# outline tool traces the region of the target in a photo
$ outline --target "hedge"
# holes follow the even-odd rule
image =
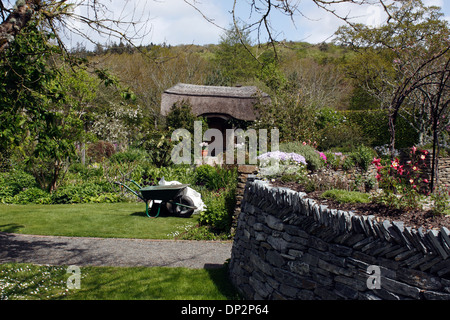
[[[364,135],[371,139],[371,147],[385,145],[390,143],[390,136],[388,122],[389,119],[387,110],[347,110],[343,111],[338,111],[351,123],[357,124],[361,129]],[[402,117],[398,116],[396,124],[396,147],[397,149],[410,147],[417,144],[419,136],[417,131]],[[408,115],[402,115],[408,119]]]

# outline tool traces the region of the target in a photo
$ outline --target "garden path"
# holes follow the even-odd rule
[[[41,264],[46,265],[107,266],[145,266],[150,267],[159,266],[197,268],[212,268],[222,266],[231,256],[232,241],[201,241],[171,240],[124,239],[110,238],[84,238],[28,235],[7,233],[0,232],[0,264],[9,262]]]

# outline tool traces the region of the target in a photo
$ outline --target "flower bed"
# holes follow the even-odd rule
[[[390,160],[384,160],[374,157],[371,165],[375,172],[377,183],[374,190],[370,191],[370,203],[341,203],[332,199],[324,199],[321,194],[328,189],[338,189],[355,190],[358,183],[348,183],[347,177],[342,175],[342,179],[335,175],[322,176],[316,172],[305,174],[304,168],[308,165],[301,162],[302,171],[286,173],[284,169],[279,171],[279,175],[265,176],[270,180],[272,185],[278,187],[285,187],[307,193],[309,198],[313,198],[320,203],[333,208],[350,211],[363,215],[372,215],[381,220],[385,219],[403,221],[407,225],[417,228],[438,229],[442,227],[450,228],[450,193],[448,188],[442,187],[431,194],[429,190],[429,182],[425,173],[428,154],[426,150],[419,150],[413,146],[410,151],[410,157],[404,163],[397,158]],[[286,166],[286,161],[292,162],[292,156],[281,153],[259,156],[267,161],[272,157],[280,160],[280,167]],[[325,162],[326,156],[323,152],[320,156]],[[327,170],[335,170],[338,168],[332,168],[329,164]],[[365,177],[366,181],[370,178]]]

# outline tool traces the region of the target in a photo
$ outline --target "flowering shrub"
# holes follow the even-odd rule
[[[264,162],[266,160],[274,159],[286,162],[292,161],[300,165],[302,164],[307,165],[305,158],[305,157],[296,153],[288,153],[279,151],[276,151],[272,152],[268,152],[263,154],[258,157],[259,160],[263,160],[260,162]]]
[[[412,147],[410,152],[412,160],[408,160],[405,164],[401,164],[399,158],[383,163],[381,159],[374,158],[372,162],[377,167],[377,175],[376,177],[383,192],[376,200],[389,206],[400,208],[413,208],[418,206],[420,195],[429,194],[429,182],[426,178],[422,178],[422,174],[423,170],[426,166],[426,158],[428,154],[427,150],[418,151],[416,147]]]
[[[305,157],[299,154],[291,152],[292,153],[277,151],[264,153],[256,158],[261,161],[260,162],[261,173],[264,175],[277,175],[281,176],[285,174],[295,174],[300,173],[306,170],[307,163]]]

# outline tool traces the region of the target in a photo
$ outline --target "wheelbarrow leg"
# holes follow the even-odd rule
[[[149,214],[149,201],[145,201],[146,205],[146,215],[151,218],[155,218],[159,216],[161,208],[161,206],[163,202],[160,202],[158,206],[157,214],[153,217]],[[150,200],[152,203],[153,206],[153,200]]]

